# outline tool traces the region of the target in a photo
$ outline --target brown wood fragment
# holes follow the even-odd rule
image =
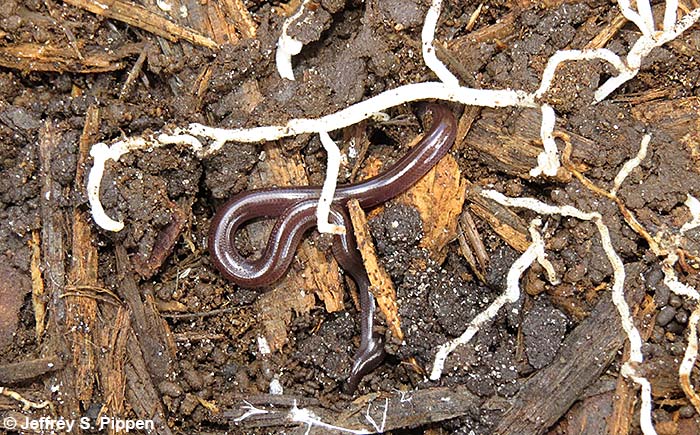
[[[144,278],[149,279],[159,270],[163,263],[171,254],[187,222],[187,213],[179,204],[169,199],[166,194],[161,199],[165,204],[170,212],[171,222],[159,231],[150,253],[147,257],[145,254],[140,253],[134,256],[132,260],[136,272]]]
[[[141,72],[144,63],[147,57],[148,52],[150,49],[150,44],[146,44],[143,48],[137,59],[134,63],[127,76],[126,80],[122,86],[119,96],[119,100],[124,100],[130,93],[137,78]]]
[[[251,416],[235,423],[239,430],[254,428],[282,426],[286,427],[290,426],[289,409],[294,406],[311,410],[315,415],[325,423],[351,429],[361,430],[365,433],[379,433],[366,419],[367,412],[379,424],[384,423],[384,432],[406,428],[411,428],[476,412],[483,400],[469,391],[465,386],[458,385],[453,387],[437,387],[411,391],[398,391],[368,394],[350,402],[342,404],[343,413],[337,414],[319,406],[317,400],[303,397],[283,396],[274,397],[261,395],[241,397],[240,408],[224,409],[218,417],[218,421],[227,421],[234,425],[234,420],[242,416],[245,411],[246,404],[251,404],[260,409],[270,410],[271,412]],[[305,434],[324,435],[332,433],[328,428],[315,426],[310,427],[297,423],[297,427],[285,430],[289,433],[297,435]]]
[[[65,296],[66,304],[66,326],[72,333],[71,347],[73,355],[72,361],[76,376],[76,394],[81,401],[88,402],[92,399],[95,367],[95,357],[92,333],[95,328],[97,312],[97,301],[92,298],[75,294]],[[69,272],[69,280],[72,285],[79,286],[96,286],[98,282],[97,264],[98,260],[97,249],[92,243],[91,225],[85,212],[75,210],[73,214],[72,262]]]
[[[630,433],[634,418],[634,411],[637,399],[636,389],[632,383],[620,375],[617,381],[615,393],[615,400],[613,404],[613,411],[608,423],[608,433],[612,435],[628,435]],[[623,354],[623,358],[629,358],[629,353],[627,348]]]
[[[76,332],[67,328],[67,316],[75,311],[68,309],[64,293],[67,284],[66,275],[66,254],[69,250],[66,244],[68,237],[65,232],[68,227],[67,220],[59,204],[64,188],[52,178],[52,168],[55,163],[55,150],[64,138],[54,121],[47,121],[39,132],[39,152],[41,192],[40,201],[42,267],[47,300],[47,320],[46,337],[42,344],[42,353],[73,355],[71,344]],[[61,401],[56,403],[58,415],[80,415],[80,405],[77,395],[75,373],[72,369],[53,372],[51,378],[46,380],[47,394],[51,394],[49,390],[52,385],[62,385]]]
[[[481,112],[482,108],[478,106],[466,106],[462,115],[459,120],[455,141],[454,151],[461,150],[465,146],[464,141],[467,135],[471,129],[474,122]]]
[[[128,356],[124,369],[126,384],[126,397],[133,410],[139,418],[153,421],[155,428],[155,433],[165,435],[171,435],[173,431],[168,427],[164,405],[161,400],[161,395],[155,387],[152,377],[153,373],[150,373],[142,351],[142,346],[132,330],[127,337],[126,351]],[[170,372],[156,374],[162,377]]]
[[[141,347],[141,352],[151,374],[156,380],[160,380],[172,371],[172,365],[175,359],[176,347],[169,327],[158,311],[153,300],[153,296],[147,293],[142,296],[133,272],[130,261],[125,249],[122,245],[117,245],[115,250],[118,276],[121,284],[117,289],[119,295],[129,308],[132,322],[132,326],[138,337],[138,342]]]
[[[46,306],[45,291],[41,268],[41,257],[40,232],[37,230],[32,230],[32,238],[29,243],[31,251],[30,269],[32,284],[32,303],[35,321],[35,336],[37,343],[41,343],[45,328],[46,322]]]
[[[470,267],[480,281],[485,282],[486,271],[489,261],[489,257],[478,233],[474,222],[468,209],[465,209],[462,214],[459,220],[459,228],[458,239],[461,253],[467,261]]]
[[[457,237],[457,230],[458,218],[462,211],[467,183],[462,177],[457,163],[452,156],[448,154],[443,158],[422,178],[414,186],[396,198],[398,202],[411,205],[417,209],[422,219],[424,235],[420,243],[420,247],[427,249],[432,259],[438,263],[442,263],[447,253],[447,245]]]
[[[602,394],[595,395],[584,399],[573,406],[561,420],[558,426],[567,429],[560,432],[552,432],[557,433],[585,435],[599,435],[608,433],[606,424],[612,413],[612,406],[615,400],[614,391],[609,391]]]
[[[59,72],[94,73],[120,70],[126,67],[125,58],[140,52],[143,47],[143,43],[132,43],[126,44],[114,51],[110,50],[106,51],[103,47],[93,47],[82,50],[82,54],[79,58],[72,48],[57,46],[49,44],[29,43],[20,43],[0,47],[0,66],[25,71]]]
[[[63,0],[68,4],[107,18],[118,20],[171,41],[176,42],[181,39],[197,45],[217,50],[218,45],[214,40],[193,29],[181,26],[174,22],[135,3],[124,0],[112,0],[105,4],[97,0]]]
[[[696,391],[690,379],[691,375],[690,373],[679,375],[679,382],[682,389],[688,401],[692,404],[695,409],[697,413],[700,413],[700,395]],[[696,316],[700,315],[700,305],[698,305],[690,316]]]
[[[504,127],[508,123],[506,118],[514,116],[502,110],[483,109],[479,120],[475,122],[465,139],[463,145],[475,150],[480,160],[492,169],[499,170],[526,179],[530,178],[529,172],[537,163],[536,159],[542,150],[540,137],[538,128],[541,116],[537,110],[524,110],[515,116],[524,118],[520,124],[527,129],[513,131]],[[531,126],[526,125],[533,122]]]
[[[700,125],[700,119],[698,115],[700,112],[700,97],[690,97],[681,99],[650,101],[639,105],[633,106],[631,110],[634,117],[641,122],[655,127],[664,131],[675,140],[681,140],[688,132],[693,131],[698,132]]]
[[[261,296],[256,303],[267,341],[273,351],[279,349],[287,341],[287,328],[292,318],[292,312],[302,316],[315,306],[314,292],[324,304],[327,311],[332,312],[344,309],[343,301],[344,293],[336,260],[305,239],[298,247],[294,261],[287,274],[266,293]],[[268,145],[265,149],[266,158],[259,166],[258,176],[251,187],[303,185],[308,185],[308,179],[300,156],[284,156],[278,147]],[[266,245],[272,221],[249,224],[247,230],[253,244],[260,250]]]
[[[583,320],[566,338],[556,357],[552,363],[529,378],[514,398],[508,400],[508,406],[498,406],[507,411],[493,432],[494,435],[538,435],[543,433],[564,415],[574,402],[580,398],[583,393],[607,368],[625,342],[626,337],[619,320],[619,315],[610,298],[603,296],[587,319]],[[641,300],[644,286],[628,282],[624,288],[639,289],[636,293],[627,295],[628,299],[633,307]],[[638,280],[642,265],[638,264],[627,265],[627,280]]]
[[[510,246],[520,252],[524,252],[530,245],[528,233],[527,224],[516,214],[512,210],[484,197],[480,195],[481,189],[475,185],[470,185],[467,191],[467,197],[471,203],[469,209],[476,215],[488,223],[495,232]]]
[[[64,361],[57,355],[42,357],[44,358],[25,360],[10,364],[0,365],[0,384],[4,385],[8,385],[30,381],[51,372],[64,368]]]
[[[236,29],[246,38],[255,38],[257,31],[257,25],[253,20],[243,1],[241,0],[223,0],[223,5],[227,12],[227,13],[233,20],[236,25]]]
[[[618,14],[590,41],[586,45],[583,49],[597,49],[605,47],[607,44],[628,21],[622,14]]]
[[[400,324],[400,320],[396,298],[396,291],[390,277],[377,258],[375,249],[368,228],[366,215],[359,205],[359,202],[355,199],[348,201],[348,208],[352,222],[357,245],[362,257],[363,261],[370,283],[370,290],[375,297],[377,304],[384,315],[390,330],[395,337],[401,342],[404,338]]]
[[[448,44],[448,48],[453,51],[459,53],[465,50],[472,44],[479,44],[483,42],[491,42],[504,39],[511,35],[515,32],[515,23],[520,13],[519,11],[514,11],[507,14],[496,23],[490,26],[478,30],[452,40]]]
[[[104,415],[123,416],[126,411],[125,400],[126,376],[124,367],[127,361],[127,338],[132,332],[128,310],[121,306],[116,308],[112,307],[104,307],[104,315],[108,317],[100,319],[99,327],[96,333],[96,341],[104,351],[98,354],[97,370],[99,374],[101,391],[105,402]]]

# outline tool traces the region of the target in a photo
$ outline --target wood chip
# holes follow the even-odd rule
[[[527,224],[515,213],[511,210],[481,196],[480,191],[482,190],[477,186],[473,185],[469,188],[467,196],[470,202],[470,211],[488,223],[495,232],[510,246],[520,252],[524,252],[530,245],[528,233]]]
[[[375,297],[377,304],[387,320],[387,324],[392,333],[399,341],[403,340],[404,336],[401,328],[395,289],[390,277],[377,258],[375,249],[368,228],[366,215],[355,198],[348,202],[348,208],[354,229],[354,235],[356,239],[370,283],[370,290]]]
[[[19,43],[0,48],[0,66],[16,69],[22,71],[94,73],[112,71],[124,69],[127,65],[126,58],[138,53],[143,49],[143,43],[134,43],[126,44],[116,50],[109,50],[105,51],[104,47],[93,47],[81,50],[80,57],[71,47],[39,43]]]
[[[107,3],[97,0],[67,0],[63,2],[104,17],[120,21],[175,42],[181,39],[197,45],[217,50],[218,45],[214,40],[193,29],[182,26],[138,4],[124,0],[111,0]]]
[[[46,322],[46,306],[45,289],[41,267],[41,238],[39,230],[33,230],[31,239],[29,243],[31,252],[30,269],[32,284],[32,300],[35,322],[35,336],[37,343],[41,343],[45,328]]]
[[[420,247],[427,249],[432,259],[438,263],[443,263],[447,253],[447,245],[457,237],[458,219],[462,212],[467,184],[462,177],[457,162],[449,153],[420,180],[415,185],[398,197],[397,201],[415,207],[419,212],[423,225],[424,235],[420,243]]]

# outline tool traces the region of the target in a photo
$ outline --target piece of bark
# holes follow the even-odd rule
[[[487,222],[496,233],[510,246],[520,252],[524,252],[530,245],[528,233],[527,224],[515,213],[510,209],[481,196],[481,188],[475,185],[469,185],[467,192],[467,197],[471,203],[469,209],[476,215]]]
[[[105,408],[103,414],[118,417],[125,416],[126,412],[125,400],[126,380],[125,365],[128,359],[127,354],[127,340],[132,331],[128,310],[124,307],[105,306],[102,311],[104,316],[100,318],[99,327],[96,336],[96,342],[104,351],[97,354],[97,369],[99,374],[101,391]],[[156,404],[154,408],[158,409],[161,404]]]
[[[265,336],[272,351],[277,350],[287,341],[287,328],[292,319],[292,314],[303,315],[315,306],[314,292],[324,304],[327,312],[335,312],[344,309],[343,301],[344,293],[336,260],[305,239],[299,246],[295,255],[295,259],[286,275],[256,301],[256,308],[260,314]],[[278,147],[268,146],[265,149],[266,160],[260,164],[257,176],[250,187],[308,185],[308,180],[300,156],[284,156]],[[251,224],[247,226],[249,237],[260,252],[265,248],[273,220]]]
[[[443,158],[422,178],[413,186],[397,198],[397,202],[411,205],[417,209],[421,217],[424,234],[419,246],[428,250],[430,257],[439,264],[443,262],[447,254],[447,245],[457,238],[457,229],[459,217],[462,212],[467,184],[466,180],[462,178],[458,165],[454,158],[449,154]]]
[[[87,403],[92,399],[95,365],[94,340],[92,335],[96,325],[97,309],[97,300],[88,296],[74,293],[65,296],[66,304],[66,326],[72,333],[71,346],[73,355],[72,360],[76,376],[76,394],[81,401]],[[85,212],[76,209],[73,213],[72,250],[72,262],[69,272],[69,279],[72,286],[79,287],[83,286],[94,287],[98,286],[98,256],[96,247],[92,243],[91,225]]]
[[[176,347],[169,327],[156,308],[153,296],[147,293],[142,296],[134,276],[129,258],[124,247],[118,243],[115,249],[118,276],[121,284],[117,290],[124,303],[129,307],[133,328],[138,338],[142,353],[150,373],[158,383],[163,380],[172,371],[172,367],[176,354]]]
[[[103,47],[89,45],[78,54],[71,47],[40,43],[19,43],[0,47],[0,66],[19,70],[25,72],[58,72],[93,73],[106,72],[124,69],[127,65],[126,58],[138,53],[143,49],[143,43],[128,43],[116,49],[105,51]],[[86,44],[88,41],[80,41]]]
[[[232,45],[240,41],[239,32],[242,37],[251,38],[255,36],[257,28],[242,0],[225,0],[214,2],[202,2],[198,0],[186,0],[185,5],[192,13],[187,16],[188,23],[193,29],[197,29],[220,45],[227,43]]]
[[[621,376],[620,376],[617,381],[613,411],[608,423],[608,428],[607,432],[611,435],[629,435],[634,419],[634,411],[637,400],[636,393],[633,385]],[[626,350],[623,355],[624,359],[629,356],[629,352]]]
[[[370,290],[375,297],[377,304],[384,315],[388,326],[392,333],[399,341],[403,341],[404,337],[401,327],[396,298],[396,292],[391,278],[378,260],[376,255],[376,251],[370,235],[366,215],[355,198],[348,202],[348,207],[358,248],[361,254],[363,261],[370,283]]]
[[[168,426],[164,407],[161,401],[161,395],[155,386],[144,356],[141,351],[143,347],[133,331],[129,331],[126,341],[126,350],[128,357],[124,366],[124,373],[126,381],[126,397],[133,410],[140,419],[153,421],[155,428],[155,433],[161,435],[169,435],[173,434]],[[171,372],[158,374],[166,375]]]
[[[170,213],[171,218],[171,222],[158,232],[150,253],[139,253],[132,258],[132,262],[135,270],[140,276],[146,279],[153,277],[173,251],[180,236],[187,223],[187,211],[177,203],[171,200],[164,193],[162,200]]]
[[[319,406],[317,401],[312,399],[289,397],[278,398],[261,396],[243,397],[239,408],[224,410],[217,418],[243,429],[266,427],[287,427],[291,424],[297,426],[286,430],[291,434],[323,434],[336,433],[328,428],[316,426],[309,427],[304,424],[292,422],[288,413],[294,406],[312,411],[315,417],[324,423],[350,429],[361,430],[368,434],[379,433],[369,422],[365,415],[369,415],[379,425],[383,425],[384,432],[388,431],[415,427],[469,414],[476,414],[483,400],[469,391],[465,386],[458,385],[454,387],[437,387],[414,391],[398,391],[370,394],[345,404],[343,413],[335,413]],[[249,403],[257,408],[270,411],[263,414],[258,414],[239,420],[246,411]]]
[[[458,227],[459,227],[458,238],[460,248],[460,252],[467,262],[474,273],[481,282],[486,282],[486,273],[489,262],[489,256],[470,213],[469,209],[465,209],[460,217]]]
[[[668,100],[656,100],[634,106],[631,109],[633,115],[636,119],[645,124],[654,126],[654,128],[662,130],[674,139],[679,141],[690,132],[695,132],[696,135],[700,135],[700,117],[697,116],[700,112],[700,97],[689,97],[687,98]]]
[[[257,31],[257,24],[254,22],[250,13],[245,6],[243,0],[223,0],[223,5],[229,17],[231,17],[236,25],[236,29],[246,38],[255,38]]]
[[[460,53],[464,52],[474,45],[486,42],[493,42],[505,39],[515,32],[515,23],[521,11],[514,11],[505,15],[494,24],[453,39],[448,44],[448,48],[456,53]]]
[[[97,0],[65,0],[66,3],[104,17],[120,21],[175,42],[181,39],[196,45],[214,49],[218,48],[218,44],[212,39],[193,29],[181,26],[159,14],[153,12],[138,4],[124,0],[111,0],[106,6]]]
[[[42,274],[41,237],[39,230],[33,230],[31,239],[29,243],[31,253],[30,266],[30,270],[32,285],[32,305],[34,313],[35,325],[35,336],[37,343],[41,343],[44,333],[46,322],[46,294]]]
[[[494,435],[535,435],[542,434],[565,414],[572,404],[579,399],[587,387],[597,380],[615,358],[626,339],[617,310],[609,297],[603,296],[587,319],[581,322],[566,338],[556,357],[552,363],[529,378],[513,399],[508,400],[506,411],[493,432]],[[625,289],[636,289],[633,295],[626,295],[633,309],[641,299],[644,287],[640,280],[641,264],[626,264],[627,279]]]
[[[68,223],[58,201],[63,195],[63,187],[52,178],[56,149],[64,139],[55,121],[46,121],[39,134],[39,152],[41,191],[40,201],[42,269],[47,301],[47,322],[46,335],[41,347],[42,354],[73,355],[72,340],[79,337],[76,331],[71,331],[67,326],[67,316],[76,313],[67,307],[68,301],[63,297],[67,284],[66,275],[66,254],[69,250],[67,245],[68,237],[65,232]],[[56,385],[61,385],[61,400],[55,403],[57,414],[69,417],[80,415],[80,403],[77,396],[75,370],[61,370],[55,372],[44,381],[48,398],[52,393],[51,389]],[[72,367],[73,363],[66,366]]]
[[[64,368],[64,362],[58,355],[53,355],[37,359],[26,360],[15,363],[0,365],[0,385],[8,385],[30,381],[51,372]]]
[[[486,108],[481,111],[479,120],[474,123],[461,146],[463,148],[469,147],[481,162],[492,169],[525,179],[531,179],[530,170],[537,165],[537,156],[542,152],[543,148],[540,135],[541,113],[535,109],[499,110]],[[573,146],[573,156],[579,161],[587,155],[595,155],[598,151],[595,143],[587,138],[571,132],[566,132]]]

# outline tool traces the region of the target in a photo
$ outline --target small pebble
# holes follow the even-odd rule
[[[681,307],[683,302],[681,298],[677,295],[676,294],[672,294],[669,299],[669,305],[670,305],[675,308]]]
[[[682,406],[679,410],[679,413],[680,417],[685,418],[692,418],[695,414],[695,410],[693,406],[689,405],[684,405],[686,406]]]
[[[676,314],[675,316],[675,320],[679,323],[684,325],[687,324],[688,320],[688,312],[682,309],[679,309]]]
[[[656,323],[661,326],[665,326],[671,322],[677,314],[676,309],[670,306],[666,306],[661,309],[656,318]]]
[[[185,380],[192,390],[198,391],[198,390],[202,389],[204,385],[203,380],[199,373],[195,370],[191,369],[183,371],[183,376]]]
[[[180,396],[183,394],[183,390],[181,386],[176,383],[167,380],[162,382],[158,386],[159,391],[163,394],[175,398]]]
[[[199,403],[195,395],[188,393],[185,398],[180,405],[180,410],[181,414],[186,415],[186,416],[192,414],[192,413]]]
[[[666,330],[676,335],[680,335],[684,333],[685,327],[686,326],[682,325],[675,320],[673,320],[667,325],[666,326]]]

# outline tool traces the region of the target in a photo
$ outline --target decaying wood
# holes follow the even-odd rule
[[[66,327],[73,332],[71,341],[72,357],[76,375],[76,396],[84,403],[89,403],[93,397],[94,375],[96,363],[93,333],[96,327],[97,309],[97,301],[91,297],[75,294],[65,294],[66,314]],[[71,262],[68,274],[69,285],[74,287],[87,286],[97,287],[98,283],[98,256],[96,247],[92,242],[92,231],[86,212],[74,208],[72,219],[72,225]],[[83,164],[87,157],[87,142],[93,137],[97,127],[97,120],[98,114],[93,109],[88,111],[88,122],[86,122],[81,140],[81,155],[78,162]],[[83,165],[78,164],[76,171],[76,187],[83,187],[85,173]]]
[[[137,284],[131,264],[125,248],[121,245],[117,245],[115,250],[117,267],[120,285],[117,289],[119,295],[129,309],[133,328],[138,337],[138,345],[151,375],[155,377],[156,381],[162,381],[167,374],[172,372],[172,366],[174,362],[176,351],[176,347],[169,327],[156,308],[152,295],[148,293],[143,295]]]
[[[142,277],[148,279],[155,275],[162,265],[165,260],[170,256],[187,222],[187,213],[184,207],[169,199],[166,194],[162,194],[161,199],[165,204],[170,214],[171,222],[163,228],[159,230],[152,248],[149,254],[137,254],[132,259],[135,270]]]
[[[634,416],[634,410],[637,400],[635,389],[631,383],[622,377],[619,377],[616,384],[615,397],[613,411],[608,426],[610,435],[626,435],[630,434]],[[627,348],[623,355],[626,359],[629,355]]]
[[[76,393],[79,399],[84,402],[89,402],[93,394],[93,374],[95,370],[95,357],[92,334],[95,328],[97,313],[97,301],[92,298],[75,294],[65,296],[67,317],[66,318],[66,325],[69,330],[74,331],[71,344],[73,355],[72,360],[75,368],[76,378]],[[98,282],[97,264],[98,260],[97,249],[92,243],[91,225],[85,212],[76,209],[73,213],[72,263],[69,272],[69,283],[74,286],[97,286]]]
[[[0,385],[8,385],[30,381],[51,372],[62,369],[64,365],[64,361],[57,355],[50,356],[37,359],[26,360],[15,363],[0,365]]]
[[[100,319],[100,326],[95,335],[96,343],[105,351],[98,354],[98,362],[97,367],[100,379],[101,392],[104,399],[104,415],[122,416],[126,414],[126,379],[125,364],[129,361],[127,349],[127,340],[132,331],[128,310],[124,307],[104,306],[102,312],[104,317]],[[160,409],[159,403],[153,407],[154,411]],[[132,391],[137,387],[131,386]],[[135,409],[139,409],[135,406],[131,405]]]
[[[280,348],[287,340],[287,328],[292,319],[292,312],[302,316],[315,306],[314,292],[324,304],[327,311],[332,312],[344,309],[343,301],[344,293],[337,262],[331,257],[307,240],[303,240],[296,252],[295,259],[288,273],[269,291],[263,294],[256,302],[256,309],[259,313],[268,343],[273,351]],[[266,160],[258,165],[259,171],[255,180],[251,187],[305,185],[309,184],[300,156],[284,156],[278,147],[268,146],[265,150]],[[248,226],[248,233],[254,245],[261,250],[266,245],[269,232],[272,226],[272,221],[255,223]]]
[[[674,140],[680,142],[688,151],[693,159],[695,172],[700,173],[700,116],[700,97],[689,97],[680,99],[652,101],[633,106],[631,110],[634,117],[641,122],[662,130]]]
[[[504,39],[515,32],[515,23],[520,13],[519,11],[514,11],[509,13],[500,19],[495,24],[483,28],[460,37],[455,38],[448,43],[448,48],[457,53],[465,52],[471,45],[486,42],[490,42]]]
[[[496,435],[535,435],[543,433],[564,415],[574,402],[579,399],[587,387],[596,381],[615,358],[619,350],[625,342],[626,337],[622,328],[617,310],[609,297],[603,296],[587,319],[581,322],[566,338],[555,359],[550,365],[534,374],[523,386],[515,397],[508,401],[503,418],[492,433]],[[628,283],[624,287],[638,289],[635,295],[627,295],[633,308],[638,304],[643,292],[643,285]],[[627,280],[638,280],[641,268],[639,264],[627,265]]]
[[[460,247],[460,251],[472,270],[481,282],[486,282],[486,270],[489,262],[489,258],[484,245],[477,231],[476,226],[471,216],[469,209],[465,209],[460,217],[458,226],[459,228],[458,239]]]
[[[31,239],[29,243],[31,252],[30,269],[32,284],[32,303],[35,321],[35,336],[37,343],[41,343],[44,332],[46,321],[46,309],[45,288],[42,275],[41,264],[41,257],[40,230],[33,230]]]
[[[155,432],[162,435],[171,435],[172,431],[167,424],[165,409],[161,401],[161,395],[156,389],[151,374],[156,374],[149,371],[145,357],[142,353],[143,345],[133,332],[135,331],[129,331],[127,339],[127,344],[126,348],[129,356],[128,361],[124,366],[124,373],[127,387],[126,394],[129,403],[138,417],[142,419],[148,419],[153,421],[155,426]],[[156,373],[162,376],[169,373]]]
[[[128,43],[115,50],[106,50],[102,47],[96,46],[82,49],[79,56],[72,48],[40,43],[19,43],[0,48],[0,66],[25,71],[95,73],[119,70],[126,67],[126,58],[140,52],[143,47],[143,43]]]
[[[241,0],[223,0],[224,7],[230,16],[236,24],[237,30],[246,38],[255,38],[257,31],[257,25],[253,20],[243,1]]]
[[[181,39],[196,45],[214,49],[218,48],[218,44],[210,38],[195,30],[181,26],[174,22],[135,3],[124,0],[112,0],[106,5],[96,0],[65,0],[66,3],[104,17],[120,21],[175,42]]]
[[[153,419],[159,433],[169,434],[170,430],[165,422],[165,410],[155,385],[167,379],[168,374],[172,373],[175,359],[176,347],[173,337],[168,325],[158,312],[151,294],[145,293],[143,297],[135,279],[135,275],[124,247],[118,244],[115,249],[118,276],[121,284],[117,290],[121,298],[128,308],[131,328],[124,327],[126,320],[122,311],[117,312],[116,318],[122,328],[108,339],[120,344],[105,362],[110,362],[112,368],[120,369],[122,363],[114,357],[129,355],[127,362],[123,366],[123,371],[126,382],[126,396],[129,403],[139,417]],[[123,385],[124,381],[117,378],[116,385]],[[115,392],[113,386],[109,389],[114,396]]]
[[[380,426],[385,419],[384,431],[416,427],[428,423],[441,421],[471,413],[476,413],[483,400],[463,386],[437,387],[413,391],[397,391],[378,394],[374,393],[359,398],[346,404],[343,414],[336,414],[326,409],[319,407],[317,402],[304,398],[287,397],[277,398],[266,396],[242,397],[239,409],[224,410],[219,417],[240,429],[249,428],[282,426],[291,427],[287,432],[291,434],[323,434],[336,433],[324,427],[309,427],[291,421],[288,416],[289,411],[295,404],[300,408],[310,409],[317,417],[325,423],[352,429],[366,431],[363,433],[379,433],[366,418],[367,414]],[[251,404],[260,409],[270,410],[265,414],[253,415],[236,423],[234,420],[244,415],[246,404]]]
[[[443,158],[422,178],[413,186],[397,198],[398,202],[411,205],[417,209],[421,217],[424,235],[420,243],[420,247],[427,249],[431,258],[439,264],[443,262],[447,254],[447,245],[457,238],[457,230],[458,218],[462,211],[467,183],[462,177],[457,163],[453,157],[448,154]]]
[[[348,207],[358,248],[361,254],[366,271],[370,281],[370,290],[375,297],[377,304],[384,315],[390,330],[394,336],[401,342],[404,338],[403,331],[401,330],[400,321],[396,299],[396,292],[392,281],[389,275],[378,260],[372,239],[370,235],[366,215],[355,198],[348,202]]]
[[[612,435],[607,429],[607,423],[611,415],[615,392],[614,390],[602,392],[586,398],[576,403],[557,424],[555,429],[549,433],[565,434],[588,435],[596,435],[607,434]]]
[[[605,47],[607,44],[613,37],[628,21],[624,16],[620,13],[611,20],[592,40],[587,43],[584,49],[597,49]]]
[[[67,284],[66,261],[67,243],[70,237],[64,232],[68,227],[66,219],[58,201],[62,196],[62,186],[52,178],[55,151],[64,138],[55,122],[48,120],[40,131],[39,150],[41,188],[40,213],[42,226],[41,237],[42,265],[47,301],[47,320],[46,337],[42,344],[42,353],[74,355],[73,340],[83,344],[82,335],[79,331],[72,331],[68,328],[67,317],[76,313],[63,296]],[[61,401],[56,404],[58,415],[79,415],[80,405],[77,394],[75,370],[61,370],[52,373],[51,379],[46,379],[47,396],[51,397],[50,389],[52,385],[62,385]]]
[[[480,195],[481,189],[475,185],[470,185],[467,190],[467,197],[471,203],[469,207],[473,213],[488,223],[495,232],[508,244],[513,248],[520,252],[524,252],[530,245],[527,227],[527,224],[513,211],[491,200],[487,199]]]

